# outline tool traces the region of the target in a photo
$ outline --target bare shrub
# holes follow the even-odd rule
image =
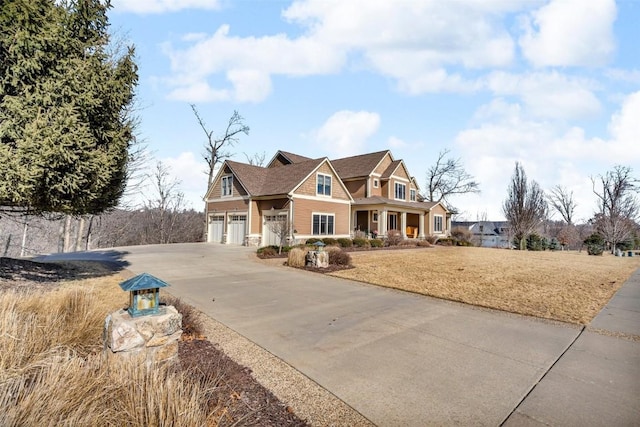
[[[428,242],[429,241],[424,240],[420,240],[417,242],[417,246],[420,247],[430,247],[433,245]]]
[[[191,305],[185,302],[181,299],[173,296],[172,295],[162,294],[162,300],[168,305],[173,305],[182,316],[182,332],[183,330],[182,338],[202,338],[204,335],[204,327],[200,312]]]
[[[417,241],[413,240],[405,239],[399,242],[398,246],[410,247],[414,247],[417,245]]]
[[[472,233],[467,229],[462,227],[454,227],[451,231],[451,237],[457,241],[471,242]]]
[[[438,239],[438,236],[432,235],[427,235],[426,234],[425,239],[428,243],[432,245],[435,244]]]
[[[329,265],[346,266],[352,266],[352,260],[350,254],[337,247],[326,248],[329,255]]]
[[[395,246],[399,245],[402,240],[403,240],[402,235],[398,230],[389,230],[387,234],[386,241],[386,245],[389,246]]]
[[[290,267],[300,268],[305,266],[305,262],[307,253],[309,252],[309,248],[303,248],[298,247],[291,249],[288,254],[288,260],[287,262]]]

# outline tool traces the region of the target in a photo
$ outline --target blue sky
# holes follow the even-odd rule
[[[234,149],[236,161],[246,161],[245,156],[265,152],[268,161],[279,148],[306,156],[335,158],[389,149],[396,159],[402,159],[423,188],[427,171],[441,150],[448,149],[480,183],[482,193],[453,199],[463,219],[474,220],[485,211],[490,219],[502,219],[501,207],[516,160],[522,163],[528,176],[547,190],[559,184],[575,193],[578,219],[589,219],[595,207],[590,178],[621,164],[631,166],[639,177],[640,171],[640,1],[585,0],[424,0],[301,0],[297,1],[163,0],[113,0],[110,20],[114,34],[136,45],[140,76],[138,95],[141,124],[139,131],[155,158],[170,166],[191,206],[201,211],[206,184],[203,144],[207,141],[188,104],[196,104],[209,129],[221,133],[234,110],[240,113],[251,130]]]

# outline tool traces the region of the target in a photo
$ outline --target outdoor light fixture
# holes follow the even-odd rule
[[[130,296],[129,303],[128,312],[132,317],[136,317],[146,315],[162,314],[164,310],[160,310],[159,288],[169,286],[167,283],[147,273],[143,273],[120,283],[120,287],[125,291],[129,292]]]

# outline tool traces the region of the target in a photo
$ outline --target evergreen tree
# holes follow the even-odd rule
[[[48,0],[5,0],[0,6],[0,206],[29,213],[56,212],[77,215],[101,212],[117,205],[126,185],[129,148],[134,140],[131,110],[137,78],[133,47],[119,55],[110,53],[107,12],[110,7],[109,1],[93,0],[60,1]]]

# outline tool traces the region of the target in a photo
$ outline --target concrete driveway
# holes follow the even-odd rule
[[[255,249],[207,244],[176,244],[171,245],[116,248],[115,253],[122,253],[134,273],[148,272],[170,283],[169,291],[289,363],[380,426],[469,425],[586,425],[632,425],[640,422],[640,343],[632,338],[639,335],[638,322],[631,321],[633,333],[622,338],[604,335],[568,325],[498,312],[281,267],[269,267],[254,261]]]

